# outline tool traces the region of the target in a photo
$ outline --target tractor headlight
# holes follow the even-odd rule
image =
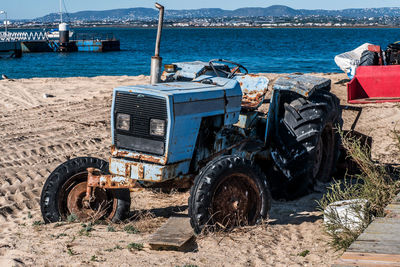
[[[116,128],[119,130],[129,131],[130,129],[130,115],[121,113],[118,113],[117,116],[116,124]]]
[[[159,136],[164,136],[165,134],[165,121],[163,120],[155,119],[151,119],[150,122],[150,135]]]

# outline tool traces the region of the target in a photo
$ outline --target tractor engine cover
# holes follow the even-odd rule
[[[236,80],[215,77],[210,79],[212,84],[206,84],[198,82],[176,82],[151,85],[140,85],[128,87],[119,87],[114,89],[112,113],[112,134],[113,142],[112,157],[132,158],[132,159],[164,165],[178,163],[185,163],[188,167],[194,151],[198,134],[203,118],[219,116],[221,120],[221,126],[229,126],[238,122],[239,114],[241,109],[242,93],[240,85]]]

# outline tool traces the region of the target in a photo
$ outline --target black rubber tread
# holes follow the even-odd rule
[[[315,149],[325,127],[331,128],[341,127],[342,125],[340,102],[336,96],[325,90],[316,90],[307,100],[300,96],[295,99],[284,104],[284,113],[278,127],[278,134],[274,139],[274,143],[272,151],[272,155],[275,162],[278,167],[290,180],[282,185],[286,191],[286,198],[291,199],[297,198],[306,194],[312,191],[314,183],[313,170],[313,165],[315,158]],[[329,160],[329,166],[325,166],[328,171],[324,171],[324,175],[318,176],[318,179],[325,182],[330,179],[338,158],[340,137],[335,130],[332,160]]]
[[[57,222],[63,220],[58,207],[58,195],[62,187],[67,180],[74,175],[85,171],[90,167],[98,169],[103,173],[107,174],[109,171],[109,166],[108,162],[97,158],[89,157],[80,157],[69,160],[58,166],[50,175],[47,179],[43,187],[40,200],[41,211],[44,221],[47,223]],[[113,218],[109,218],[114,222],[119,222],[126,218],[130,210],[131,199],[130,198],[130,193],[128,189],[118,189],[112,190],[113,196],[118,200],[117,209]]]
[[[378,53],[367,50],[365,50],[362,54],[360,58],[360,62],[359,66],[372,66],[379,65],[379,57]]]
[[[212,224],[211,214],[209,212],[211,205],[213,193],[219,181],[224,174],[232,171],[245,173],[246,175],[251,174],[250,176],[255,182],[260,192],[261,207],[260,210],[260,217],[256,219],[258,222],[267,217],[271,206],[271,197],[267,180],[264,174],[258,166],[238,156],[230,155],[225,155],[217,158],[209,162],[206,166],[202,168],[200,172],[196,177],[193,185],[190,191],[190,195],[188,201],[190,222],[196,234],[200,234],[207,225]]]

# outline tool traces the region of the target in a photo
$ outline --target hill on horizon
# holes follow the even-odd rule
[[[260,7],[246,7],[233,10],[227,10],[219,8],[208,8],[179,10],[169,9],[165,9],[165,19],[195,18],[211,18],[234,17],[284,17],[307,16],[339,16],[356,18],[369,17],[390,16],[388,17],[400,16],[400,7],[385,8],[357,8],[338,10],[325,10],[319,9],[315,10],[295,9],[282,5],[275,5],[264,8]],[[151,8],[136,7],[132,8],[116,9],[99,11],[81,11],[67,14],[70,20],[92,21],[111,20],[153,20],[157,18],[158,14],[158,10]],[[59,13],[53,13],[34,19],[35,21],[48,22],[53,22],[59,20]]]

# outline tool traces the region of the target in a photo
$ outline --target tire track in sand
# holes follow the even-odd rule
[[[109,102],[110,98],[88,100],[80,102],[60,103],[30,107],[15,111],[0,112],[0,164],[0,224],[4,225],[0,231],[0,233],[7,231],[17,224],[23,223],[27,215],[40,219],[39,199],[42,187],[47,177],[55,167],[71,157],[84,156],[96,156],[102,158],[107,158],[109,154],[110,137],[109,120],[110,106]]]

